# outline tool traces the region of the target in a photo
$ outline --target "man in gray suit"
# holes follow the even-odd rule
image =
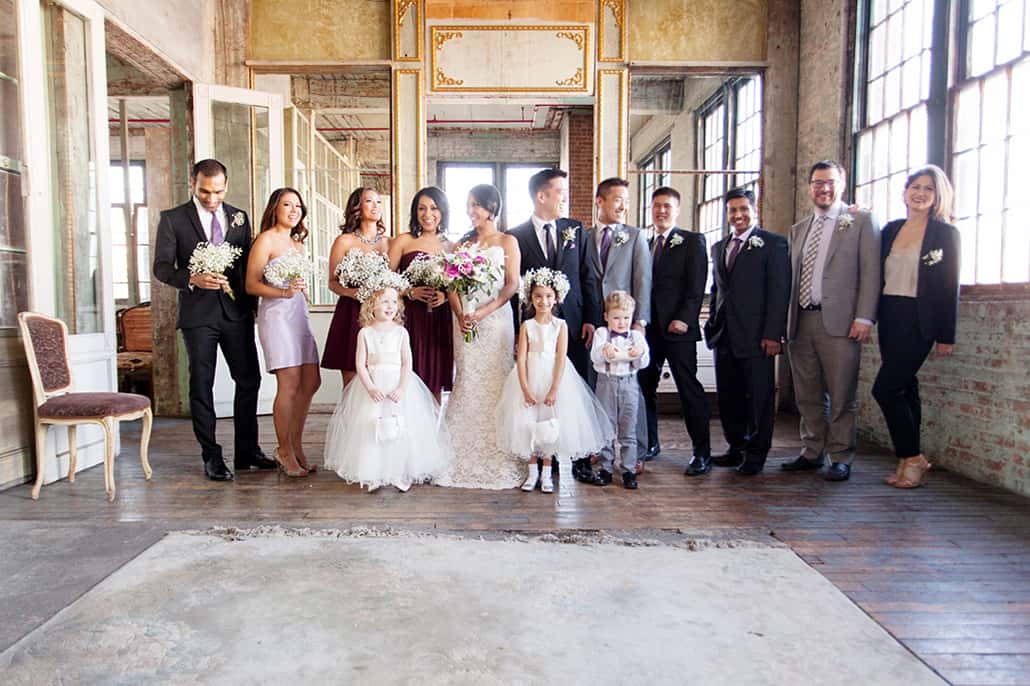
[[[620,290],[631,294],[636,303],[632,326],[646,336],[646,325],[650,318],[651,262],[646,240],[641,229],[624,224],[629,202],[629,182],[614,176],[599,183],[594,197],[598,210],[598,224],[587,230],[587,246],[588,262],[600,286],[595,311],[604,313],[604,300],[611,292]],[[640,411],[637,424],[638,452],[643,458],[647,450],[646,412]],[[642,470],[643,462],[637,462],[637,471]],[[595,322],[598,327],[604,322]]]
[[[879,224],[868,211],[850,211],[841,200],[846,174],[837,162],[826,160],[813,164],[808,178],[814,213],[793,226],[789,235],[793,274],[788,314],[787,345],[796,400],[801,414],[802,455],[781,467],[788,472],[819,470],[827,453],[831,463],[825,479],[840,482],[848,479],[856,442],[857,384],[862,344],[868,340],[875,319],[881,283]]]

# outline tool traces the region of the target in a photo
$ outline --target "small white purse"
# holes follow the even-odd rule
[[[402,415],[394,414],[385,416],[381,415],[374,420],[375,426],[375,438],[378,443],[386,443],[391,442],[397,439],[404,428],[404,419]],[[380,402],[381,407],[386,401]]]
[[[531,446],[534,452],[546,452],[558,442],[560,427],[559,422],[554,412],[554,408],[539,403],[535,406],[536,414],[536,420],[532,426]]]

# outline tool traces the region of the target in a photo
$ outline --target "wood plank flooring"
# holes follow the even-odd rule
[[[319,527],[388,526],[409,529],[472,532],[611,530],[643,535],[773,539],[785,543],[950,683],[964,686],[1030,684],[1030,500],[942,471],[930,472],[928,487],[908,492],[889,488],[879,481],[895,464],[888,456],[867,452],[857,458],[851,482],[832,485],[814,474],[784,474],[778,465],[798,453],[796,422],[782,417],[766,473],[749,479],[719,468],[703,479],[683,477],[690,443],[678,419],[662,419],[663,455],[649,464],[636,493],[614,485],[602,489],[573,482],[565,472],[555,495],[416,487],[405,495],[388,488],[369,495],[326,472],[298,480],[279,479],[275,473],[242,473],[232,485],[205,481],[188,421],[157,420],[151,448],[154,481],[144,482],[138,462],[138,424],[126,424],[122,431],[123,450],[117,465],[118,499],[110,504],[104,500],[102,472],[97,467],[80,474],[74,484],[62,482],[44,487],[39,502],[30,501],[28,485],[0,492],[0,521],[70,527],[139,522],[169,530],[226,525],[243,526],[265,523]],[[328,415],[313,415],[306,441],[311,457],[320,457]],[[828,637],[814,637],[811,646],[784,646],[785,651],[847,650]],[[263,445],[270,454],[273,445],[270,419],[262,418]],[[231,422],[220,422],[219,437],[231,446]],[[716,421],[712,437],[722,436]]]

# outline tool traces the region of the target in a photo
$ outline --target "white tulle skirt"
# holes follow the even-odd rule
[[[519,382],[517,367],[511,371],[503,387],[497,409],[497,445],[500,450],[513,453],[525,459],[535,456],[555,456],[559,461],[574,460],[598,453],[615,439],[611,423],[603,407],[569,362],[565,364],[555,403],[550,408],[542,404],[552,381],[554,353],[530,353],[528,364],[528,382],[534,396],[541,402],[527,408]]]
[[[361,382],[356,378],[347,385],[329,423],[326,439],[325,467],[335,471],[344,480],[372,489],[387,485],[405,487],[410,484],[429,481],[446,469],[452,453],[449,437],[439,418],[439,407],[429,390],[414,373],[409,372],[408,382],[399,403],[385,399],[379,403],[374,402]],[[370,374],[377,387],[385,391],[396,387],[400,377],[400,365],[378,365],[370,368]]]

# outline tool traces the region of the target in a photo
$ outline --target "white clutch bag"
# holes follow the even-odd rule
[[[554,408],[541,404],[536,405],[537,417],[532,427],[532,437],[531,442],[534,452],[544,452],[558,442],[560,427],[558,419],[554,415]]]
[[[375,438],[378,443],[387,443],[396,440],[400,435],[404,428],[404,420],[403,416],[394,414],[395,415],[381,416],[375,419]]]

